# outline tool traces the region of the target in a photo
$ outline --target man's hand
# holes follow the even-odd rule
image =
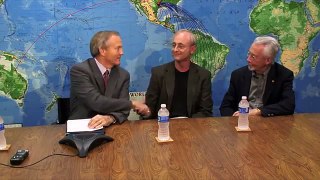
[[[260,116],[261,114],[261,110],[257,108],[253,109],[250,109],[249,111],[249,115],[252,116]],[[239,116],[239,111],[237,111],[231,116]]]
[[[139,115],[148,116],[149,116],[151,112],[150,111],[150,110],[147,105],[142,102],[138,101],[134,101],[134,99],[132,102],[133,110],[139,114]]]
[[[237,112],[233,112],[235,113],[231,116],[239,116],[239,111],[235,111]]]
[[[88,127],[93,129],[94,128],[100,128],[104,126],[108,126],[114,122],[114,117],[110,115],[97,115],[92,118],[91,119],[88,124]]]
[[[249,114],[249,115],[260,116],[261,114],[261,110],[257,108],[253,109],[250,109]]]

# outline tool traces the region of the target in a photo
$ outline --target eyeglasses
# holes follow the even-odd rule
[[[260,59],[265,58],[262,56],[255,55],[250,52],[248,52],[247,55],[247,57],[254,61]]]

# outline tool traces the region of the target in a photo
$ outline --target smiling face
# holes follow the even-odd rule
[[[99,47],[100,56],[101,56],[103,60],[105,65],[108,66],[105,68],[111,68],[114,66],[120,65],[120,61],[122,54],[123,56],[123,51],[122,42],[120,36],[114,35],[112,35],[105,44],[105,45],[100,48]]]
[[[189,61],[193,53],[195,52],[196,48],[195,44],[191,42],[191,34],[188,32],[181,32],[176,34],[175,33],[172,44],[172,55],[175,61],[180,62],[185,61]]]
[[[248,64],[248,68],[252,71],[255,71],[260,74],[264,73],[269,66],[271,65],[272,61],[273,60],[269,57],[265,55],[264,51],[265,45],[261,44],[252,44],[252,45],[249,50],[247,60]]]

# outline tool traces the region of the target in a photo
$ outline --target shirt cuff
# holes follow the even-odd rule
[[[113,115],[109,115],[113,121],[112,124],[115,124],[117,121],[115,117]]]

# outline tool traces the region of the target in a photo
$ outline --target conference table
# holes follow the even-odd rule
[[[272,117],[249,117],[251,132],[236,132],[237,117],[222,117],[175,119],[170,119],[170,135],[173,140],[172,142],[160,143],[156,141],[158,125],[156,120],[127,121],[122,124],[113,125],[104,129],[107,135],[113,137],[114,141],[106,143],[91,150],[86,158],[75,156],[51,156],[36,164],[25,168],[13,168],[0,165],[0,179],[141,179],[320,179],[320,114],[293,114],[295,115]],[[34,163],[51,154],[74,155],[78,152],[74,148],[57,143],[65,136],[66,125],[49,125],[47,126],[38,126],[6,129],[7,142],[12,145],[9,151],[0,151],[0,163],[9,164],[10,157],[19,149],[28,149],[30,153],[28,158],[20,166],[24,166]]]

